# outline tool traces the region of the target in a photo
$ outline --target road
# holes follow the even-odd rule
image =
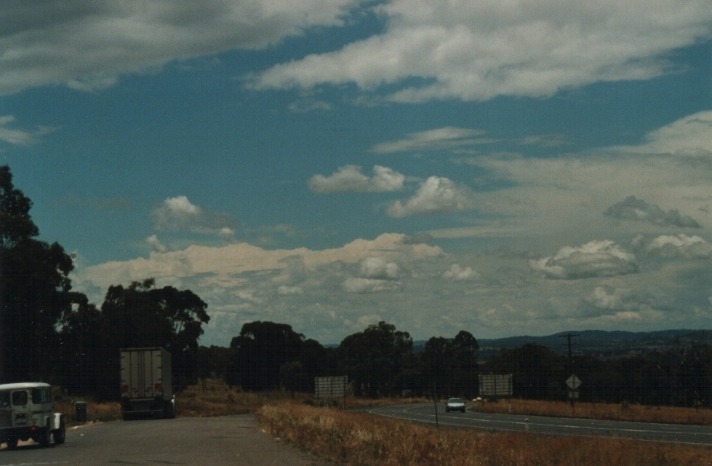
[[[327,464],[271,437],[260,430],[252,415],[208,418],[180,418],[169,420],[120,421],[85,425],[68,429],[66,444],[43,449],[31,442],[24,442],[15,450],[9,451],[4,444],[0,452],[0,466],[67,465],[98,465],[111,464],[134,465],[162,464],[181,465],[280,465],[315,466]]]
[[[712,427],[702,426],[612,421],[572,418],[563,418],[485,413],[470,411],[463,413],[445,413],[443,405],[438,405],[438,425],[462,428],[473,428],[497,431],[516,431],[550,435],[568,435],[627,438],[639,440],[665,442],[697,445],[712,446]],[[368,412],[384,416],[434,424],[436,420],[435,410],[433,404],[412,404],[408,405],[391,406],[369,409]]]

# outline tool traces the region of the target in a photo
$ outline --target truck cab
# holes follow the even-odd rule
[[[25,441],[31,439],[44,447],[49,446],[52,438],[55,444],[62,444],[65,440],[65,425],[64,416],[60,413],[53,412],[51,386],[45,383],[37,382],[26,382],[22,383],[0,384],[0,444],[5,442],[10,449],[16,448],[20,440]]]

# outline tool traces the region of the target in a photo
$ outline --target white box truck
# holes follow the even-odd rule
[[[172,388],[172,365],[171,354],[163,348],[157,347],[149,348],[121,348],[121,411],[124,419],[149,416],[154,417],[175,418],[175,400]]]

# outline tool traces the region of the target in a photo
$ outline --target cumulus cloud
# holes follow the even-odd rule
[[[598,309],[615,310],[619,310],[624,307],[624,302],[630,291],[621,289],[613,289],[609,287],[597,286],[590,294],[586,296],[585,300],[596,308]]]
[[[302,295],[304,292],[302,288],[297,286],[292,286],[282,285],[278,287],[278,292],[279,294],[284,296],[297,295]]]
[[[79,90],[95,90],[114,85],[119,75],[159,68],[169,62],[217,53],[238,48],[252,49],[261,48],[277,43],[285,37],[297,35],[312,27],[342,25],[350,9],[358,4],[358,0],[304,0],[297,2],[285,2],[278,0],[203,0],[199,2],[173,1],[146,2],[133,0],[118,2],[107,0],[68,0],[61,2],[25,2],[21,0],[7,0],[0,3],[0,50],[13,51],[0,56],[0,94],[14,93],[26,88],[50,84],[65,84]]]
[[[536,260],[530,261],[530,266],[535,270],[541,272],[549,278],[560,279],[575,279],[612,276],[634,273],[638,270],[637,262],[634,255],[612,241],[592,241],[581,246],[561,248],[556,255]]]
[[[362,260],[360,266],[360,272],[362,277],[371,279],[394,280],[398,278],[399,272],[399,268],[397,264],[393,262],[388,262],[381,257],[369,257]]]
[[[235,230],[231,225],[233,221],[230,215],[204,211],[200,206],[193,204],[184,194],[173,197],[167,198],[153,210],[152,215],[155,229],[162,231],[185,231],[196,233],[213,235],[230,241],[234,239]]]
[[[665,212],[658,206],[647,202],[634,196],[629,196],[623,200],[609,207],[604,213],[604,215],[619,219],[640,221],[662,226],[674,226],[684,228],[701,228],[700,224],[690,217],[681,214],[675,209]]]
[[[146,238],[146,243],[150,245],[153,250],[160,252],[166,252],[168,249],[159,239],[155,234]]]
[[[397,191],[402,189],[405,180],[405,176],[387,167],[377,165],[373,167],[373,176],[369,177],[362,173],[361,167],[354,165],[348,165],[340,168],[330,176],[326,176],[318,174],[313,176],[308,183],[311,190],[318,193],[353,192],[378,192]]]
[[[475,205],[474,195],[467,187],[460,185],[445,177],[432,176],[423,182],[415,194],[410,198],[404,201],[397,201],[390,205],[387,212],[390,216],[398,218],[415,215],[425,215],[438,214],[472,209]]]
[[[457,281],[463,281],[468,280],[479,277],[479,274],[470,267],[463,267],[458,264],[452,264],[448,271],[443,273],[443,277]]]
[[[398,265],[393,262],[389,262],[382,257],[366,257],[359,262],[359,277],[347,277],[343,283],[343,289],[350,293],[357,293],[361,294],[370,293],[375,293],[400,290],[401,283],[397,281],[400,273]]]
[[[387,154],[400,152],[419,151],[448,150],[456,150],[462,148],[469,148],[476,145],[494,142],[492,139],[487,139],[483,137],[484,131],[455,127],[445,127],[413,133],[408,134],[406,138],[399,140],[383,142],[375,145],[370,151],[380,154]]]
[[[10,126],[17,121],[13,115],[0,115],[0,142],[4,142],[12,145],[25,146],[36,142],[38,138],[46,134],[53,132],[56,128],[41,126],[34,130],[25,130],[13,128]]]
[[[647,245],[646,250],[651,253],[659,255],[666,258],[712,258],[712,244],[698,236],[692,236],[682,234],[678,235],[662,235],[655,238]]]
[[[335,85],[353,83],[361,89],[369,91],[401,85],[387,97],[398,102],[419,102],[437,99],[487,100],[499,95],[550,96],[559,90],[604,81],[648,79],[662,75],[671,69],[666,57],[672,51],[710,36],[712,28],[712,10],[707,0],[687,1],[683,9],[676,0],[661,0],[646,6],[611,0],[563,5],[559,0],[516,0],[505,2],[498,0],[434,2],[426,0],[394,0],[375,7],[385,23],[385,32],[347,45],[336,51],[310,55],[298,60],[274,66],[255,78],[251,86],[260,89],[297,87],[310,88],[325,84]]]

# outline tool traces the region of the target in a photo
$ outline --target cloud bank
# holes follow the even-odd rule
[[[611,0],[565,4],[557,0],[528,1],[518,0],[503,2],[499,0],[434,2],[423,0],[394,0],[374,7],[384,24],[384,32],[347,45],[336,51],[309,55],[301,59],[277,65],[256,76],[252,84],[255,89],[301,88],[352,83],[365,92],[399,85],[396,91],[386,91],[390,100],[407,103],[446,99],[470,101],[485,100],[501,95],[541,97],[551,96],[561,89],[583,86],[594,82],[649,79],[671,71],[671,64],[665,57],[675,49],[693,44],[711,34],[712,6],[705,0],[686,1],[683,8],[676,0],[656,0],[654,4],[624,3]],[[417,77],[415,84],[407,82]]]

